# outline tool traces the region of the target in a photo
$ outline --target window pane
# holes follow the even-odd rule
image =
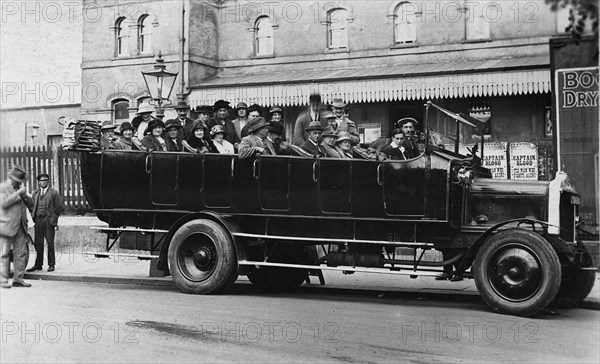
[[[114,119],[116,120],[123,119],[128,120],[129,118],[129,110],[128,112],[129,103],[126,101],[119,101],[114,104]]]
[[[268,55],[273,54],[273,29],[268,17],[265,17],[258,20],[256,24],[256,35],[255,33],[256,41],[256,55]]]
[[[140,20],[139,29],[139,49],[141,53],[152,53],[152,26],[150,21],[150,17],[148,15],[144,15]]]
[[[402,4],[397,8],[395,22],[396,22],[395,33],[395,39],[396,43],[412,43],[416,42],[416,17],[414,13],[414,6],[407,4]]]
[[[348,48],[347,19],[347,11],[342,9],[337,9],[339,10],[334,10],[329,13],[329,48]]]

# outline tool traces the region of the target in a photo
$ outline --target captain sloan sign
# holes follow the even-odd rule
[[[577,108],[594,107],[598,106],[599,73],[597,69],[593,70],[580,70],[564,71],[559,74],[558,80],[561,84],[560,107],[565,108]]]

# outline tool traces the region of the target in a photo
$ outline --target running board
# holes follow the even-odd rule
[[[433,272],[421,271],[415,271],[408,268],[401,270],[397,267],[393,268],[379,268],[357,267],[342,266],[332,267],[325,265],[310,265],[294,264],[278,263],[255,261],[249,261],[243,260],[238,262],[239,265],[274,267],[282,267],[289,268],[330,270],[336,271],[349,272],[371,273],[399,275],[422,276],[438,276],[442,271]]]
[[[83,255],[93,256],[97,258],[109,258],[114,256],[123,257],[134,257],[138,259],[139,260],[150,260],[160,257],[157,255],[147,255],[131,254],[119,253],[99,252],[84,252]]]
[[[151,233],[168,233],[168,230],[158,229],[147,229],[133,228],[129,228],[125,227],[115,228],[96,226],[91,226],[90,229],[97,230],[101,232],[106,231],[113,231],[130,232]]]
[[[434,243],[406,242],[396,242],[372,240],[343,239],[323,238],[303,237],[281,236],[277,236],[257,234],[241,233],[235,232],[231,234],[235,237],[252,238],[262,239],[285,240],[312,242],[321,242],[333,244],[355,243],[368,244],[389,245],[403,247],[433,247]]]

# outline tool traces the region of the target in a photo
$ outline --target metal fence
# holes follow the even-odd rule
[[[27,172],[27,180],[26,184],[31,192],[33,189],[37,188],[36,176],[42,173],[48,173],[55,186],[63,198],[65,207],[77,209],[88,209],[89,207],[83,193],[81,181],[79,153],[60,150],[56,152],[46,146],[25,147],[3,147],[0,151],[0,175],[2,179],[6,178],[7,172],[14,165],[21,165]]]

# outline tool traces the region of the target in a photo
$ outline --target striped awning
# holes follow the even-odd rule
[[[211,105],[216,101],[221,99],[236,103],[240,101],[259,104],[265,106],[274,105],[291,106],[308,104],[309,95],[313,92],[319,92],[325,103],[329,102],[335,97],[340,97],[350,103],[362,103],[490,96],[500,96],[545,93],[550,92],[550,71],[548,67],[547,57],[529,57],[517,59],[522,63],[506,62],[506,59],[489,61],[462,61],[437,64],[405,65],[393,67],[367,67],[356,69],[314,70],[310,71],[260,74],[231,75],[218,77],[199,85],[195,85],[188,99],[192,106],[203,105]]]

